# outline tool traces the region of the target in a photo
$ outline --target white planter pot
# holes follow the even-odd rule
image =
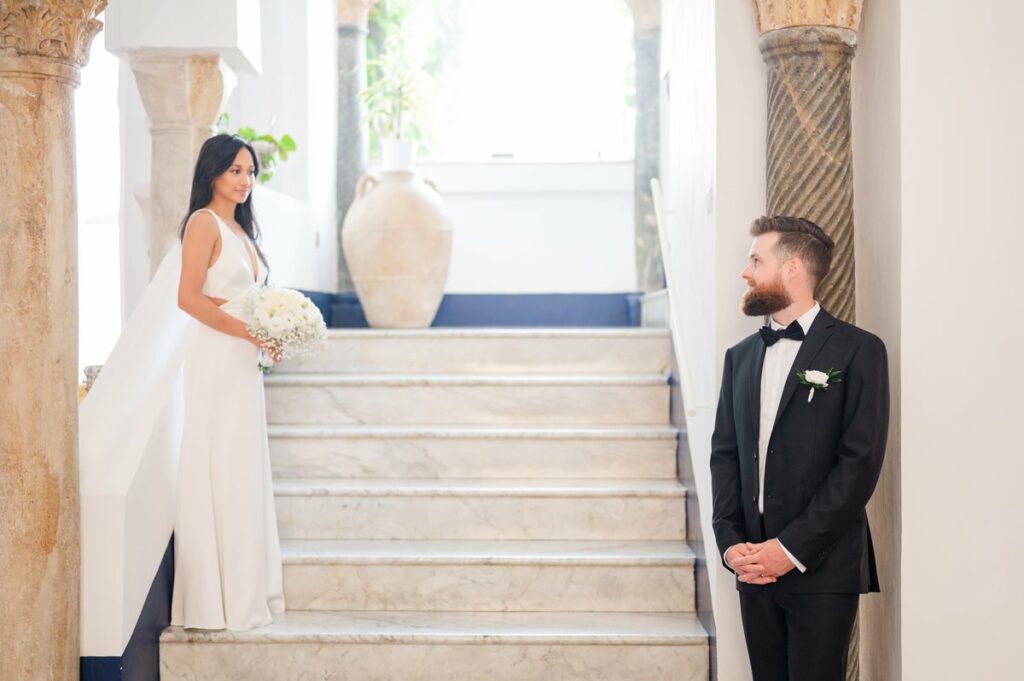
[[[272,177],[276,168],[276,162],[273,155],[276,150],[276,146],[271,143],[264,140],[256,140],[251,143],[259,158],[258,160],[261,174],[265,173]]]
[[[376,328],[427,328],[432,322],[443,297],[451,257],[452,229],[443,200],[432,184],[410,171],[389,171],[381,174],[380,179],[365,174],[357,185],[356,196],[346,216],[342,232],[344,252],[363,309],[370,326]]]
[[[385,138],[380,141],[381,145],[382,159],[381,168],[383,172],[397,170],[412,171],[415,159],[416,149],[416,142],[411,140]]]

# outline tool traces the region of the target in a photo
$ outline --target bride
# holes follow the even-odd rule
[[[199,322],[185,350],[183,363],[184,421],[179,463],[174,530],[174,574],[171,625],[189,628],[243,630],[270,624],[275,613],[284,612],[281,558],[272,487],[262,374],[257,368],[260,349],[274,355],[247,332],[244,296],[252,287],[266,283],[269,268],[258,244],[259,229],[254,218],[251,193],[259,168],[254,148],[237,136],[222,134],[208,139],[201,148],[193,177],[189,212],[181,226],[181,260],[178,287],[178,307]]]

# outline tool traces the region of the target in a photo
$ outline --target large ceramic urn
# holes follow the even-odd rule
[[[431,325],[442,300],[451,257],[452,229],[442,198],[432,184],[411,171],[397,170],[382,173],[379,179],[365,174],[358,182],[355,199],[347,213],[342,232],[344,252],[360,302],[370,326],[377,328],[425,328]]]

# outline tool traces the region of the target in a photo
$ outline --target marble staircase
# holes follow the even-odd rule
[[[288,612],[267,627],[246,632],[199,632],[170,628],[161,636],[161,678],[165,681],[228,680],[536,680],[707,681],[708,640],[694,613],[694,557],[685,541],[685,491],[675,477],[676,432],[668,422],[670,336],[661,329],[433,329],[424,331],[332,330],[327,350],[315,358],[284,363],[265,382]]]

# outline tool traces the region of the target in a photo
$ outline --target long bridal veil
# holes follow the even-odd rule
[[[178,307],[178,289],[181,267],[181,242],[175,240],[141,297],[113,349],[79,408],[80,473],[83,488],[106,488],[113,491],[130,484],[161,414],[175,395],[180,399],[180,390],[175,390],[188,344],[198,322]]]
[[[145,290],[79,409],[79,455],[81,502],[81,644],[84,655],[101,656],[120,655],[134,629],[169,544],[173,529],[178,456],[182,433],[184,402],[181,378],[185,354],[199,322],[178,308],[177,296],[181,267],[181,243],[176,239]]]

